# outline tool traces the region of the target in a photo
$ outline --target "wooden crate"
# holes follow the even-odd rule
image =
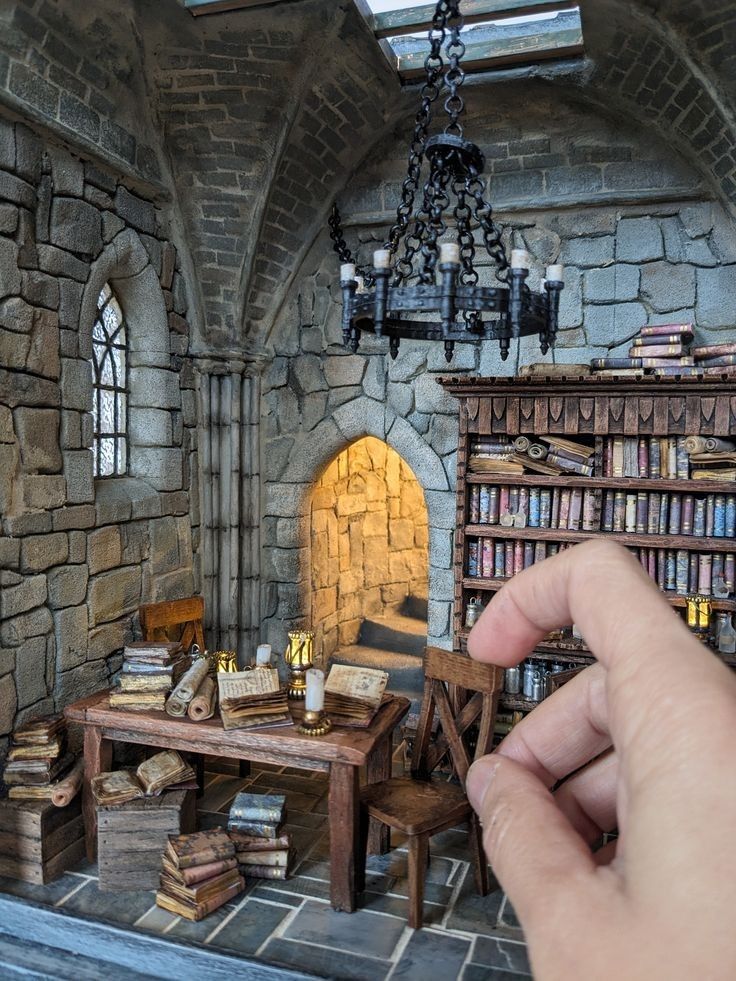
[[[99,888],[104,891],[126,891],[158,888],[163,851],[170,836],[195,830],[195,790],[164,792],[161,796],[135,800],[123,805],[97,808]]]
[[[44,885],[57,878],[81,861],[85,853],[84,832],[80,793],[66,808],[59,808],[47,801],[14,801],[0,798],[0,875]]]

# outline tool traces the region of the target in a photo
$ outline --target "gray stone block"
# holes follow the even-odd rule
[[[116,619],[125,614],[134,612],[141,603],[142,572],[140,567],[130,566],[103,573],[90,579],[88,590],[88,602],[90,621],[90,626],[96,626],[101,623]]]
[[[612,347],[633,336],[635,332],[647,323],[647,311],[640,303],[627,303],[607,306],[586,306],[584,324],[589,345]]]
[[[88,361],[79,359],[66,359],[61,360],[61,383],[64,408],[85,411],[91,411],[93,400],[93,389],[92,366]]]
[[[18,208],[12,204],[0,204],[0,234],[13,236],[18,226]]]
[[[54,616],[54,633],[56,644],[57,670],[61,672],[66,671],[83,663],[87,659],[88,641],[88,613],[86,604],[55,611]]]
[[[607,235],[592,237],[579,237],[563,242],[560,255],[560,261],[566,265],[571,265],[583,268],[589,268],[603,265],[613,258],[614,248],[614,237]]]
[[[30,333],[33,327],[34,309],[20,296],[4,299],[0,304],[0,326],[15,332]]]
[[[48,583],[49,605],[53,610],[77,605],[83,603],[86,596],[89,573],[86,565],[67,565],[51,570],[48,574]]]
[[[80,530],[74,530],[69,532],[69,562],[77,564],[85,562],[87,553],[87,537],[84,531]]]
[[[0,619],[10,618],[33,609],[41,605],[46,601],[47,593],[46,578],[43,574],[24,578],[17,586],[7,586],[3,585],[0,600]]]
[[[13,730],[15,717],[17,709],[17,695],[14,680],[12,674],[7,674],[0,679],[0,734],[4,735],[9,733]]]
[[[456,450],[458,441],[458,419],[447,416],[434,415],[431,420],[429,431],[429,443],[437,454],[443,456]]]
[[[130,399],[130,405],[145,408],[174,409],[180,409],[181,399],[178,374],[174,372],[152,367],[139,367],[136,372],[135,385],[131,388]]]
[[[179,547],[176,520],[172,517],[163,517],[157,520],[152,520],[149,527],[150,535],[150,556],[151,572],[155,575],[172,571],[180,565],[179,554]]]
[[[604,268],[587,270],[584,275],[584,290],[586,302],[595,303],[604,303],[628,301],[638,299],[639,292],[640,270],[638,266],[630,265],[623,263],[618,263]]]
[[[95,489],[95,507],[97,518],[96,525],[104,525],[129,521],[132,513],[132,501],[125,488],[125,481],[116,479],[115,480],[99,481]]]
[[[180,490],[183,486],[182,452],[178,449],[174,449],[132,446],[130,450],[130,472],[131,476],[143,478],[153,487],[162,491],[171,491]]]
[[[0,167],[4,170],[14,171],[16,158],[15,131],[14,123],[10,120],[0,119]]]
[[[328,356],[323,360],[324,378],[330,387],[335,387],[361,384],[366,368],[366,359],[360,355],[346,355],[342,356]],[[292,366],[292,370],[302,392],[308,392],[325,387],[321,374],[311,356],[304,366],[304,358],[298,359]],[[310,376],[313,376],[313,383],[310,383]]]
[[[59,318],[61,326],[75,331],[79,331],[79,324],[82,290],[81,284],[67,280],[61,280],[60,285]],[[91,357],[91,350],[83,353],[80,350],[80,357]]]
[[[0,295],[4,297],[16,294],[21,290],[21,274],[18,267],[18,246],[12,241],[5,238],[0,238]]]
[[[15,443],[15,438],[13,423],[12,412],[8,406],[0,405],[0,443]]]
[[[54,311],[49,310],[37,309],[34,313],[31,341],[27,359],[27,371],[55,380],[60,377],[59,339],[58,316]]]
[[[86,282],[89,272],[88,265],[70,253],[51,245],[40,243],[37,247],[38,266],[41,270],[52,275],[71,278],[81,283]]]
[[[94,527],[96,520],[95,506],[89,504],[59,508],[53,515],[53,530],[56,531],[85,529]],[[70,561],[82,561],[76,560],[70,558]]]
[[[11,174],[4,171],[0,171],[0,199],[8,201],[26,208],[32,209],[35,204],[35,193],[33,187],[25,181]]]
[[[43,535],[30,535],[24,539],[21,545],[21,560],[20,567],[22,572],[27,573],[40,572],[66,561],[68,556],[68,543],[66,533],[54,533]]]
[[[0,569],[11,568],[18,568],[20,560],[20,540],[0,535]]]
[[[51,310],[58,310],[60,294],[60,282],[57,278],[37,270],[24,270],[21,275],[21,293],[24,299],[35,306],[39,306]]]
[[[88,660],[93,661],[108,657],[113,653],[121,651],[125,645],[133,640],[133,632],[130,617],[105,624],[90,631],[88,645]]]
[[[154,205],[129,192],[122,186],[118,186],[115,196],[115,208],[119,216],[128,224],[140,231],[154,236],[156,230],[155,213]]]
[[[305,432],[312,430],[324,417],[328,398],[326,391],[305,394],[302,399],[301,410],[301,415],[302,427]]]
[[[310,505],[310,484],[306,483],[296,484],[289,484],[272,482],[265,484],[264,516],[292,517],[309,513]]]
[[[64,474],[67,484],[67,503],[72,504],[82,504],[94,502],[93,455],[88,449],[63,451],[64,467]]]
[[[85,697],[108,687],[109,680],[106,662],[101,659],[81,664],[77,667],[57,675],[54,692],[57,705],[62,706]]]
[[[62,507],[66,496],[66,482],[62,475],[32,475],[22,475],[21,482],[24,506],[29,510],[47,510]]]
[[[151,600],[155,602],[184,598],[191,596],[194,592],[194,581],[192,569],[180,569],[154,578],[152,582],[152,591]]]
[[[560,296],[558,319],[560,329],[576,328],[582,324],[582,276],[579,270],[569,266],[564,273],[564,280],[565,286]]]
[[[106,244],[112,241],[125,227],[124,221],[112,212],[108,211],[102,213],[102,233],[103,239]]]
[[[100,211],[87,202],[74,198],[55,197],[52,205],[51,216],[50,239],[52,244],[69,251],[93,257],[99,254],[102,248],[102,232]]]
[[[38,511],[12,516],[8,515],[3,518],[3,530],[5,534],[13,536],[40,535],[51,531],[52,526],[51,513]],[[0,452],[5,448],[0,447]]]
[[[296,393],[301,394],[324,390],[328,387],[323,373],[322,360],[315,355],[303,355],[292,361],[290,371],[291,385]],[[356,358],[353,363],[346,365],[341,369],[341,377],[347,378],[359,371],[361,379],[364,368],[363,358]],[[356,365],[359,360],[361,365]],[[345,380],[344,385],[349,383]]]
[[[68,195],[81,198],[84,191],[84,166],[81,161],[73,157],[63,148],[50,145],[47,151],[51,162],[51,169],[54,191],[55,195]]]
[[[116,525],[97,529],[88,536],[87,550],[89,573],[93,575],[117,567],[121,562],[121,552],[122,546],[120,528]]]
[[[14,425],[20,449],[22,466],[27,472],[52,473],[60,471],[62,467],[62,458],[59,446],[60,413],[54,409],[18,407],[13,411]]]
[[[17,647],[24,643],[28,637],[46,636],[53,628],[53,622],[49,610],[44,606],[40,606],[33,610],[3,621],[0,627],[0,641],[4,647]]]
[[[641,298],[655,312],[661,313],[692,306],[695,301],[695,269],[688,265],[663,262],[646,263],[641,270]]]
[[[81,436],[81,413],[74,410],[64,409],[61,414],[61,427],[60,444],[62,449],[79,449],[82,447]],[[64,331],[63,334],[71,333]]]
[[[657,220],[646,217],[640,218],[623,218],[618,222],[616,238],[616,257],[618,261],[643,262],[662,258],[664,254],[664,246],[661,228]]]
[[[47,668],[47,639],[43,637],[36,637],[28,640],[19,647],[16,653],[15,670],[15,681],[18,697],[18,709],[22,709],[37,702],[46,696],[47,692],[46,682]]]
[[[129,425],[128,429],[129,437],[135,446],[170,446],[172,442],[172,423],[171,412],[152,408],[145,408],[131,407],[129,414]]]
[[[701,268],[697,270],[697,292],[696,313],[698,326],[708,328],[732,327],[736,321],[736,264],[709,269]]]

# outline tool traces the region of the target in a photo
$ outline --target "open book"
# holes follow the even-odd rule
[[[325,699],[324,708],[329,718],[338,725],[361,727],[369,725],[383,701],[389,676],[386,671],[347,665],[333,665],[325,682]]]
[[[274,668],[260,667],[249,671],[237,672],[218,672],[219,704],[224,729],[250,728],[258,726],[283,725],[291,722],[291,717],[289,713],[286,689],[280,686],[278,671]]]
[[[165,750],[151,757],[140,764],[135,772],[124,770],[102,773],[93,778],[91,782],[91,789],[97,803],[103,806],[121,804],[141,797],[158,796],[165,788],[195,780],[195,772],[175,750]]]

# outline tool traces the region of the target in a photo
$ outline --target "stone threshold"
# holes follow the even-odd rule
[[[0,895],[0,976],[7,977],[27,975],[30,967],[34,978],[85,978],[93,976],[94,964],[100,968],[100,974],[109,980],[142,977],[183,980],[205,978],[209,981],[230,981],[234,978],[243,978],[249,981],[298,981],[312,979],[315,975],[272,966],[256,960],[209,950],[182,940],[172,941],[162,937],[146,935],[61,910],[50,909],[33,901]],[[33,957],[28,945],[38,949],[38,963]],[[58,972],[48,964],[58,957]],[[14,951],[14,941],[17,942],[17,957]]]

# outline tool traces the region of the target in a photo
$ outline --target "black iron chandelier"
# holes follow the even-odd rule
[[[466,75],[460,65],[466,49],[461,37],[460,0],[438,0],[429,35],[430,49],[424,63],[426,73],[397,214],[384,247],[374,252],[372,268],[358,268],[343,236],[340,214],[335,203],[329,222],[333,246],[341,261],[340,274],[343,303],[342,329],[344,344],[356,353],[363,332],[388,337],[392,359],[398,355],[400,339],[443,340],[446,360],[452,360],[455,342],[498,340],[502,359],[507,359],[511,338],[538,334],[543,355],[554,344],[563,274],[562,265],[548,265],[542,292],[533,292],[525,282],[529,274],[529,253],[520,249],[512,250],[510,264],[481,179],[485,160],[480,148],[464,138],[461,120],[465,105],[459,91]],[[476,236],[481,237],[486,251],[495,264],[497,285],[481,287],[475,266]],[[442,132],[429,136],[433,104],[443,95],[447,122]],[[421,201],[412,217],[425,157],[430,171],[423,185]],[[408,319],[412,313],[434,314],[440,321]]]

